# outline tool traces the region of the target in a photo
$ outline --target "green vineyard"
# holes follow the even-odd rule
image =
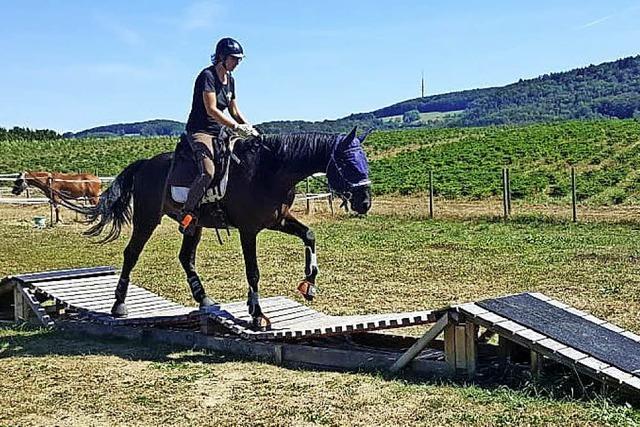
[[[573,121],[512,127],[508,126],[471,128],[418,129],[375,132],[364,142],[370,159],[374,194],[409,194],[427,191],[429,171],[433,170],[435,195],[449,198],[482,198],[498,196],[502,193],[501,171],[504,166],[511,168],[511,187],[514,199],[542,201],[562,200],[568,197],[570,190],[569,167],[575,166],[578,176],[577,193],[579,200],[595,204],[635,203],[640,197],[640,120],[623,120]],[[12,173],[24,169],[41,170],[98,172],[102,176],[116,174],[132,161],[174,149],[176,138],[162,137],[137,138],[125,137],[105,139],[61,139],[46,141],[0,141],[0,173]]]

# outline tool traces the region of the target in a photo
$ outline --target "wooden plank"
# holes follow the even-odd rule
[[[577,361],[577,364],[588,369],[593,371],[597,374],[605,369],[610,367],[610,365],[606,363],[596,359],[592,357],[588,357]]]
[[[51,295],[54,297],[70,304],[81,305],[89,305],[104,302],[111,302],[115,301],[115,291],[105,292],[98,294],[94,294],[70,296]],[[158,295],[144,290],[134,289],[128,295],[126,299],[127,303],[134,301],[138,301],[152,298],[166,300]]]
[[[632,378],[633,376],[632,374],[625,372],[615,367],[611,366],[610,367],[603,369],[601,373],[621,383],[624,380]]]
[[[569,307],[564,308],[564,310],[579,317],[583,317],[583,318],[589,315],[590,314],[586,312],[569,306]]]
[[[95,285],[107,283],[117,283],[119,279],[119,275],[105,275],[107,276],[102,276],[78,278],[70,278],[62,280],[46,281],[33,283],[32,286],[41,289],[58,290],[73,287],[89,287]]]
[[[27,304],[24,300],[24,297],[21,291],[20,284],[15,284],[17,285],[13,288],[14,302],[14,318],[15,322],[27,321],[29,317],[29,313]]]
[[[114,298],[116,286],[110,286],[112,287],[101,289],[86,289],[82,291],[62,292],[58,292],[56,291],[52,292],[44,291],[40,293],[62,300],[74,298],[77,299],[98,297],[108,295]],[[130,289],[127,295],[139,294],[141,291],[137,289]]]
[[[483,313],[476,315],[477,318],[482,320],[492,325],[509,320],[505,318],[492,312],[486,312],[488,313]]]
[[[501,322],[495,324],[496,327],[513,334],[519,331],[522,331],[527,329],[529,329],[524,326],[518,323],[509,320]]]
[[[520,330],[515,332],[514,335],[520,337],[528,342],[535,343],[548,337],[535,331],[527,328],[528,329]]]
[[[477,358],[477,348],[478,326],[470,321],[465,324],[465,345],[466,363],[466,367],[467,377],[471,378],[475,377],[476,372]]]
[[[584,316],[584,320],[587,320],[598,325],[603,325],[601,324],[607,323],[607,321],[600,319],[590,314],[586,316]]]
[[[455,324],[449,323],[444,329],[444,339],[445,359],[450,369],[455,372],[456,366],[456,356],[455,333]]]
[[[105,266],[100,267],[78,268],[72,269],[54,270],[42,272],[21,274],[14,277],[24,282],[32,284],[41,281],[56,278],[60,280],[69,277],[75,277],[91,275],[112,274],[116,273],[115,267]]]
[[[19,283],[16,287],[22,295],[23,304],[25,303],[30,308],[32,312],[38,319],[40,323],[44,326],[49,327],[54,325],[54,323],[50,317],[42,307],[38,301],[29,293],[28,289],[23,288]]]
[[[546,338],[535,343],[543,348],[544,348],[553,353],[568,347],[563,344],[550,338]]]
[[[488,313],[488,310],[476,305],[475,303],[467,303],[456,307],[458,308],[463,312],[468,315],[475,317],[481,314]]]
[[[546,302],[551,300],[553,299],[541,293],[537,292],[529,292],[528,294],[536,298]]]
[[[557,351],[557,353],[558,353],[565,357],[574,363],[578,361],[589,357],[589,355],[570,347],[566,347]]]
[[[530,355],[531,353],[531,364],[530,368],[532,376],[537,379],[541,376],[543,369],[543,363],[544,359],[543,355],[531,349]]]
[[[616,332],[621,333],[625,331],[624,329],[616,325],[615,325],[608,322],[601,324],[600,326],[613,331]]]
[[[552,300],[545,301],[549,304],[556,307],[563,309],[571,306],[569,306],[569,305],[556,300],[550,299]]]
[[[156,301],[140,304],[132,305],[128,305],[129,314],[137,313],[139,314],[147,311],[151,311],[156,310],[162,307],[167,308],[180,307],[177,304],[169,302],[165,300]],[[94,307],[84,306],[77,306],[74,308],[88,311],[103,311],[109,313],[112,306],[113,302],[109,304]]]
[[[396,373],[406,367],[410,361],[414,359],[423,349],[445,329],[449,322],[449,318],[448,314],[445,314],[418,340],[391,366],[390,371]]]
[[[457,370],[465,368],[467,364],[466,343],[465,335],[466,327],[463,323],[455,326],[455,364]]]
[[[630,331],[621,332],[622,335],[628,338],[634,340],[632,341],[640,342],[640,335],[638,335]]]

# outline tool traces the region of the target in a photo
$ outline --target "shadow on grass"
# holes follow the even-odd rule
[[[60,356],[65,357],[88,356],[115,356],[128,361],[146,361],[166,364],[167,369],[191,363],[220,364],[231,362],[255,363],[256,359],[203,349],[190,352],[188,348],[148,341],[131,340],[123,338],[86,337],[74,332],[67,332],[51,329],[35,328],[29,325],[13,326],[0,326],[0,359],[12,357],[37,357]],[[631,404],[636,408],[640,407],[640,398],[623,393],[611,388],[604,391],[600,383],[561,365],[554,365],[551,369],[547,368],[545,375],[535,380],[531,376],[528,368],[521,365],[513,365],[507,370],[485,367],[473,381],[462,378],[444,379],[436,377],[420,377],[402,374],[396,375],[385,372],[360,371],[360,374],[378,376],[387,381],[399,381],[414,385],[452,386],[466,390],[472,394],[474,390],[480,389],[490,392],[500,392],[515,393],[523,397],[559,400],[603,401],[620,405]],[[291,371],[302,370],[316,372],[349,372],[344,370],[293,365],[284,365],[279,368]]]
[[[249,361],[250,359],[238,357],[231,355],[205,350],[189,353],[188,348],[148,341],[129,340],[125,338],[87,337],[75,332],[61,331],[49,328],[38,328],[24,324],[19,326],[0,326],[0,359],[11,357],[35,357],[58,356],[70,357],[81,356],[113,356],[132,361],[170,362],[175,363],[186,362],[199,363],[222,363],[234,361]]]

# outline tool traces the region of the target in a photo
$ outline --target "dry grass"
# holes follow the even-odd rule
[[[577,400],[561,394],[553,397],[532,387],[523,389],[491,388],[453,383],[445,384],[386,379],[375,375],[293,370],[214,354],[120,341],[88,340],[51,331],[7,327],[0,329],[0,425],[317,425],[631,425],[640,422],[640,412],[602,399]],[[434,307],[524,290],[538,290],[640,332],[640,278],[640,242],[632,208],[607,213],[583,212],[590,222],[576,225],[539,215],[519,216],[507,224],[494,218],[501,213],[500,203],[437,203],[437,221],[425,221],[424,198],[378,198],[373,214],[367,218],[331,216],[321,202],[312,216],[301,218],[314,227],[318,240],[322,292],[314,307],[331,314],[371,313]],[[47,230],[35,230],[30,217],[47,212],[47,208],[0,208],[0,233],[1,239],[0,276],[22,272],[103,264],[119,266],[126,236],[109,245],[98,247],[79,235],[83,227],[73,222]],[[172,222],[165,221],[150,241],[133,275],[133,281],[180,303],[192,304],[176,257],[180,239]],[[199,251],[198,267],[210,295],[221,301],[244,299],[246,286],[237,234],[221,248],[212,233],[208,233]],[[301,244],[292,237],[266,232],[259,238],[262,296],[283,295],[296,299],[295,284],[302,276],[303,256]],[[604,214],[606,222],[595,221]]]

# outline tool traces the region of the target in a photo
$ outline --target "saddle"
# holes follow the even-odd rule
[[[188,140],[188,135],[182,134],[175,150],[171,169],[167,179],[171,197],[176,203],[184,203],[187,199],[190,186],[200,172],[195,157]],[[213,140],[214,153],[213,157],[215,168],[214,177],[200,204],[217,203],[225,197],[231,159],[239,163],[239,159],[233,154],[233,148],[239,137],[221,132],[220,137]]]

